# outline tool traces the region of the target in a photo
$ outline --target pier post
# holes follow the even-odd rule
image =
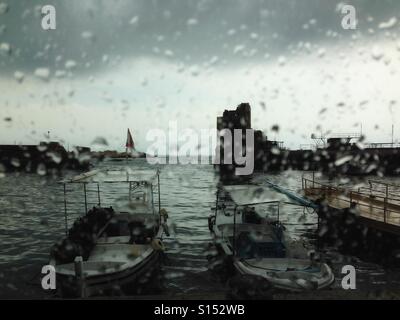
[[[278,219],[278,223],[280,220],[280,204],[278,201],[277,208],[277,214],[278,218],[277,216]]]
[[[236,214],[237,206],[235,206],[234,211],[234,216],[233,233],[233,256],[235,256],[236,250]]]
[[[87,197],[86,182],[83,183],[84,190],[84,194],[85,208],[85,215],[88,211],[87,204]]]
[[[315,180],[315,173],[313,170],[312,175],[312,179],[313,185],[312,183],[313,189],[315,188],[314,184]]]
[[[68,234],[68,225],[67,212],[67,208],[66,191],[66,185],[64,182],[63,186],[64,194],[64,207],[65,223],[65,231],[67,237]]]
[[[386,224],[387,218],[387,197],[385,197],[384,200],[384,221]]]
[[[158,200],[159,214],[161,217],[161,202],[160,187],[160,176],[159,178],[160,173],[158,170],[157,175],[158,191]]]
[[[83,260],[82,256],[77,256],[74,261],[75,275],[77,283],[77,292],[79,296],[79,297],[84,298],[86,297],[84,275],[83,264]]]
[[[97,185],[97,190],[98,198],[98,202],[99,208],[101,206],[100,191],[100,187],[98,182]]]

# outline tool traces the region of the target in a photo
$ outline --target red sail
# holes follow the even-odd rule
[[[126,148],[133,149],[134,149],[134,142],[131,134],[129,129],[128,128],[127,135]]]

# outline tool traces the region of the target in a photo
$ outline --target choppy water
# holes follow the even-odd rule
[[[58,183],[60,177],[55,178],[22,173],[13,173],[0,178],[0,298],[44,298],[52,296],[43,292],[38,284],[41,267],[47,262],[50,247],[58,240],[64,236],[65,229],[63,195],[63,187]],[[174,232],[165,241],[167,249],[167,258],[163,267],[165,278],[163,291],[177,293],[208,293],[220,291],[222,287],[215,275],[208,270],[207,249],[211,239],[207,225],[207,219],[215,202],[217,178],[211,165],[167,165],[162,167],[161,180],[161,204],[169,212],[171,228]],[[336,287],[340,284],[340,270],[342,265],[350,263],[356,266],[358,273],[357,283],[362,290],[372,290],[388,286],[400,286],[396,271],[386,270],[374,264],[362,262],[353,257],[344,257],[337,253],[327,252],[326,256],[330,257],[335,271],[338,277]],[[287,227],[291,238],[304,239],[311,249],[314,242],[308,237],[316,231],[316,215],[300,207],[286,206],[281,211],[281,219]],[[301,189],[301,176],[305,173],[298,171],[292,171],[274,175],[260,174],[255,176],[254,180],[260,182],[267,178],[294,191]],[[68,207],[70,225],[77,216],[85,212],[82,190],[73,190]],[[128,162],[130,167],[138,169],[145,169],[149,167],[144,158]],[[120,191],[109,189],[107,203],[117,199]],[[108,162],[100,166],[120,166],[126,163]],[[94,192],[88,201],[96,201]],[[66,176],[74,175],[74,172],[64,172]]]

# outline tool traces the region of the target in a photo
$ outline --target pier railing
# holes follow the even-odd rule
[[[318,182],[313,179],[302,178],[302,187],[304,194],[314,200],[326,200],[331,205],[340,208],[357,208],[362,216],[366,216],[375,220],[381,221],[392,224],[400,225],[400,198],[396,196],[391,196],[389,192],[383,195],[376,192],[372,189],[367,188],[359,188],[357,191],[349,189],[329,185]],[[365,189],[369,192],[362,192]]]
[[[368,183],[369,187],[362,187],[358,189],[367,190],[370,194],[377,193],[383,194],[388,198],[397,199],[400,203],[400,185],[392,183],[388,183],[380,181],[374,180],[368,180]]]

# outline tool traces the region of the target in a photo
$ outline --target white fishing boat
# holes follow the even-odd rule
[[[163,250],[162,237],[164,232],[168,233],[166,226],[167,215],[165,210],[161,209],[159,172],[147,171],[141,171],[135,172],[128,169],[119,170],[97,170],[63,181],[66,229],[66,238],[51,249],[51,264],[55,266],[57,288],[62,296],[70,296],[83,297],[108,294],[125,294],[131,292],[131,289],[146,285],[150,281],[153,274],[158,268]],[[67,198],[68,188],[73,189],[73,185],[83,189],[84,193],[85,215],[74,223],[73,227],[68,230],[67,219],[67,207],[70,203]],[[115,206],[107,207],[101,204],[109,198],[110,194],[126,194],[115,202]],[[92,209],[88,210],[91,195],[95,200],[96,204]]]
[[[317,290],[329,287],[334,280],[334,276],[330,268],[326,263],[318,262],[308,256],[307,251],[303,246],[287,237],[285,228],[279,221],[281,202],[299,205],[290,201],[285,195],[275,192],[268,187],[253,185],[224,186],[217,194],[217,200],[214,214],[209,217],[209,227],[214,237],[215,243],[219,251],[226,259],[236,274],[253,277],[260,283],[264,282],[275,289],[291,291]],[[268,212],[262,215],[261,212]]]

